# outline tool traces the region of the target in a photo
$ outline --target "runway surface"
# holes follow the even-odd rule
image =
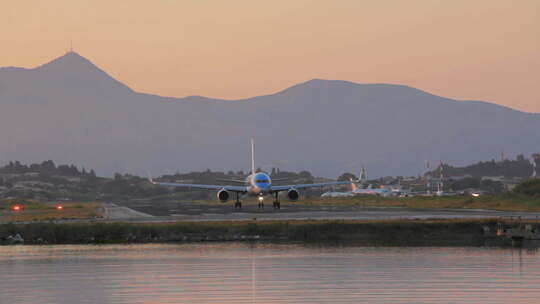
[[[310,206],[291,203],[283,204],[281,210],[274,210],[271,205],[261,210],[255,205],[246,205],[240,210],[235,210],[231,204],[204,204],[189,202],[166,202],[131,201],[109,203],[105,204],[105,221],[160,222],[189,221],[213,221],[258,220],[330,220],[334,219],[349,220],[374,220],[397,219],[462,219],[505,218],[540,219],[540,213],[501,211],[461,209],[417,209],[386,207],[327,206]]]

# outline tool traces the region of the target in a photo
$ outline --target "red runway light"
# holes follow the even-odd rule
[[[12,208],[13,211],[17,212],[22,210],[22,206],[20,205],[13,205]]]
[[[58,210],[62,210],[65,208],[61,205],[57,205],[56,208]]]

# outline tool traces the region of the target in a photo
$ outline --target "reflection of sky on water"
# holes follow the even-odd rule
[[[0,303],[246,303],[355,303],[364,301],[371,303],[403,302],[414,303],[536,303],[540,295],[538,286],[540,282],[539,253],[533,250],[473,248],[377,248],[355,247],[305,247],[293,245],[253,245],[237,243],[212,244],[164,245],[61,246],[22,246],[0,247]]]

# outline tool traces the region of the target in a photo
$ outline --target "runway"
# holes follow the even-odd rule
[[[470,219],[505,218],[540,219],[540,213],[503,211],[462,209],[418,209],[387,207],[324,206],[309,206],[297,204],[282,205],[282,209],[276,211],[270,206],[263,210],[258,209],[256,205],[248,205],[237,211],[229,204],[218,205],[187,202],[152,203],[147,201],[129,202],[118,202],[105,204],[106,215],[104,221],[163,222],[190,221],[228,221],[259,220],[267,221],[276,220],[381,220],[404,219],[414,220],[439,219]]]

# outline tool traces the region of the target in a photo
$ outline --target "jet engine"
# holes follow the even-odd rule
[[[224,203],[229,199],[230,195],[228,191],[224,189],[221,189],[221,190],[217,192],[217,196],[220,201]]]
[[[299,192],[295,189],[291,189],[287,192],[287,196],[290,201],[297,201],[299,197]]]

